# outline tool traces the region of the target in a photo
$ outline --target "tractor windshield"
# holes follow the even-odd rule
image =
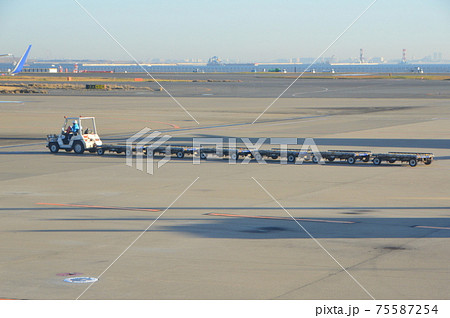
[[[93,118],[84,118],[86,119],[81,119],[81,124],[82,134],[95,134],[96,132],[95,123]]]
[[[66,120],[64,125],[63,130],[66,131],[66,132],[71,130],[72,122]]]

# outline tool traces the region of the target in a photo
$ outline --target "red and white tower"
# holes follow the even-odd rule
[[[74,68],[73,73],[78,73],[78,65],[76,62]]]

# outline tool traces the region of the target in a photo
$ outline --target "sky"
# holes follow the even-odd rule
[[[262,62],[281,58],[318,57],[374,0],[237,0],[217,1],[195,0],[154,0],[78,0],[117,40],[132,55],[142,63],[154,59],[207,59],[212,56],[244,62]],[[48,59],[86,59],[131,60],[130,56],[89,17],[74,0],[0,0],[0,53],[10,53],[20,57],[29,43],[33,45],[29,58]],[[440,51],[445,59],[450,59],[450,0],[378,0],[324,55],[340,58],[358,57],[360,48],[364,49],[366,57],[401,58],[402,49],[407,49],[407,58],[421,58]]]

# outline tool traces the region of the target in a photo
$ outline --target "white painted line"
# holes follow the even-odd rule
[[[11,148],[22,147],[26,146],[41,145],[46,143],[42,142],[41,143],[37,143],[25,144],[16,145],[4,146],[0,146],[0,149]]]

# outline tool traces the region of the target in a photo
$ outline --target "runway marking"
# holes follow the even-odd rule
[[[212,89],[204,87],[197,87],[198,90],[211,91],[212,91]]]
[[[14,145],[4,146],[0,146],[0,149],[6,148],[10,148],[21,147],[28,146],[39,145],[46,144],[43,142],[39,142],[41,143],[36,143],[24,144]]]
[[[246,218],[263,219],[285,220],[289,220],[288,221],[292,220],[292,218],[284,217],[262,216],[239,215],[237,214],[217,213],[211,212],[213,213],[206,213],[205,215],[217,216],[234,217]],[[358,222],[348,221],[326,220],[317,219],[295,218],[295,220],[313,222],[329,223],[344,224],[354,224]]]
[[[70,204],[52,203],[48,203],[38,202],[37,205],[42,205],[59,206],[80,207],[85,207],[99,209],[105,209],[122,210],[135,211],[156,212],[161,211],[158,209],[152,209],[132,208],[122,207],[112,206],[108,206],[88,205]]]
[[[446,230],[450,230],[450,227],[444,227],[428,226],[414,226],[414,228],[419,228],[434,229]]]
[[[327,92],[328,90],[328,88],[324,87],[320,87],[323,89],[318,91],[302,92],[292,94],[293,97],[295,97],[299,95],[303,95],[307,94],[318,93]]]

